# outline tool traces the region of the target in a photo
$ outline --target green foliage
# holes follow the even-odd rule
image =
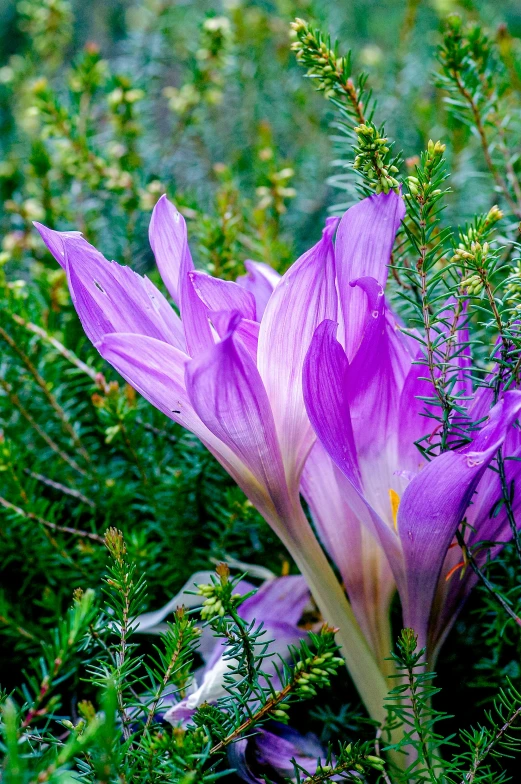
[[[362,177],[361,191],[365,195],[374,192],[388,193],[390,189],[398,190],[399,183],[395,176],[398,172],[399,157],[392,157],[392,146],[386,136],[384,126],[377,127],[373,121],[376,105],[371,92],[367,87],[368,75],[361,73],[355,83],[352,77],[352,54],[350,50],[346,56],[339,56],[337,42],[332,49],[330,38],[325,39],[320,31],[312,28],[303,19],[297,19],[292,25],[292,30],[297,39],[292,46],[298,60],[307,70],[307,76],[314,80],[318,90],[323,92],[338,110],[340,119],[334,124],[343,136],[342,151],[347,153],[348,161],[340,163],[343,168],[351,168]],[[337,176],[334,181],[337,186],[343,187],[347,179]],[[354,162],[349,160],[354,154]],[[351,181],[348,174],[347,185]]]
[[[292,650],[292,665],[280,662],[280,686],[276,690],[271,683],[272,675],[262,668],[269,657],[265,630],[255,622],[245,623],[236,610],[249,595],[239,595],[235,590],[240,578],[231,579],[228,567],[221,563],[211,584],[199,586],[198,593],[204,597],[201,615],[217,637],[222,638],[229,667],[225,679],[228,696],[213,706],[202,704],[187,727],[163,725],[157,719],[167,688],[169,702],[182,698],[190,682],[194,657],[201,631],[182,607],[178,608],[153,657],[145,655],[133,638],[137,616],[143,607],[146,585],[144,576],[138,575],[135,562],[130,560],[122,533],[114,528],[109,530],[104,539],[110,557],[104,586],[105,604],[100,609],[95,602],[94,592],[75,591],[73,607],[52,634],[50,642],[43,645],[43,658],[31,661],[31,670],[21,691],[23,702],[19,707],[12,696],[3,698],[2,730],[5,745],[4,776],[12,784],[39,781],[62,782],[76,780],[67,773],[74,767],[89,781],[121,782],[127,780],[164,782],[172,780],[212,781],[226,773],[220,762],[227,746],[269,719],[286,720],[289,704],[315,696],[344,661],[337,656],[333,631],[325,626],[318,634],[310,633],[309,641]],[[101,691],[99,712],[88,699],[78,703],[79,721],[62,717],[58,692],[66,678],[78,672],[70,664],[82,651],[82,681]]]
[[[156,647],[135,635],[137,614],[170,598],[196,571],[218,561],[249,562],[269,575],[294,569],[268,527],[197,440],[166,420],[112,373],[84,339],[71,304],[63,271],[54,266],[31,226],[34,219],[60,229],[80,229],[109,256],[155,277],[146,237],[148,216],[158,197],[168,191],[186,217],[197,264],[213,274],[234,280],[250,257],[282,270],[315,239],[326,210],[340,211],[358,195],[401,188],[407,200],[407,216],[392,259],[390,294],[408,329],[421,328],[417,357],[430,386],[425,398],[425,435],[417,444],[425,457],[466,442],[475,424],[462,416],[466,392],[456,386],[458,364],[470,348],[467,376],[495,395],[519,382],[521,264],[517,242],[521,203],[519,156],[520,32],[516,7],[510,3],[407,2],[391,5],[290,0],[178,4],[166,2],[117,3],[21,0],[6,11],[0,36],[7,59],[0,69],[0,229],[0,556],[5,576],[0,594],[3,679],[4,779],[9,782],[148,781],[209,782],[229,773],[224,750],[273,721],[314,727],[330,745],[312,775],[295,762],[297,781],[440,782],[501,782],[518,763],[519,687],[519,541],[515,512],[516,488],[507,483],[508,455],[499,451],[493,466],[501,481],[501,496],[490,515],[505,509],[514,533],[514,544],[492,563],[493,542],[466,543],[466,521],[458,533],[462,571],[473,569],[481,585],[471,613],[464,614],[447,646],[474,688],[438,690],[410,631],[402,632],[393,659],[403,677],[389,695],[390,726],[377,729],[345,705],[355,697],[345,682],[332,693],[327,686],[339,665],[331,630],[316,631],[278,667],[281,685],[273,686],[265,630],[240,618],[237,581],[222,568],[211,586],[202,588],[203,619],[226,646],[228,696],[198,710],[192,725],[174,728],[157,723],[165,696],[176,700],[190,689],[199,634],[192,614],[179,609]],[[462,709],[473,714],[483,701],[491,705],[481,727],[459,733]],[[454,331],[463,321],[471,329],[468,343],[455,344]],[[301,79],[302,66],[327,103]],[[452,731],[440,735],[441,718]],[[104,605],[97,591],[104,579]]]
[[[397,666],[398,673],[395,677],[402,681],[389,692],[389,730],[398,722],[403,728],[403,733],[398,742],[392,744],[387,748],[405,754],[411,762],[404,770],[396,770],[392,777],[398,782],[428,782],[438,784],[445,782],[469,784],[476,782],[498,782],[507,780],[507,774],[502,768],[501,761],[520,749],[521,743],[521,695],[510,683],[500,692],[492,710],[485,712],[485,723],[461,732],[460,737],[464,750],[441,756],[440,748],[457,746],[454,737],[441,735],[435,728],[439,722],[450,717],[432,708],[432,699],[440,690],[433,685],[435,674],[429,671],[425,659],[425,650],[417,650],[417,639],[412,629],[404,629],[399,637],[395,652],[391,655]]]

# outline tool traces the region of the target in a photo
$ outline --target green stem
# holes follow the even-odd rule
[[[388,689],[386,681],[353,613],[351,606],[305,516],[299,501],[294,506],[293,518],[290,526],[285,524],[283,541],[306,580],[313,596],[325,621],[338,629],[337,639],[348,670],[370,716],[383,724],[387,715],[384,707]],[[280,521],[277,527],[279,535],[281,527]],[[297,531],[297,535],[292,535],[289,531]]]

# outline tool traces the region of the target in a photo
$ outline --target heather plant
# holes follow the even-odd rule
[[[2,771],[6,781],[260,781],[499,782],[517,773],[521,708],[519,658],[519,325],[519,33],[515,7],[408,2],[396,9],[307,2],[141,3],[109,16],[94,2],[91,15],[71,2],[21,0],[9,10],[0,88],[2,135],[0,455],[2,694]]]

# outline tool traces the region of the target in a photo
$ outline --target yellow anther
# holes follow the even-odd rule
[[[394,527],[397,532],[397,515],[400,502],[400,497],[396,491],[392,487],[389,491],[389,497],[390,501],[393,520]]]

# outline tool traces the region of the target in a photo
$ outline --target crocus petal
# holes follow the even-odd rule
[[[326,320],[318,327],[305,360],[303,372],[303,387],[306,409],[311,423],[322,445],[340,471],[346,476],[355,492],[349,495],[349,504],[357,519],[363,522],[384,547],[398,584],[402,578],[402,559],[398,541],[392,528],[383,520],[364,495],[350,415],[349,393],[351,374],[351,369],[344,351],[335,337],[336,325]],[[367,428],[371,421],[371,413],[369,409],[366,422]],[[392,485],[386,485],[386,497],[389,490]]]
[[[422,363],[423,353],[418,349],[404,382],[400,397],[398,419],[400,424],[398,430],[398,461],[401,470],[408,471],[411,479],[420,470],[425,461],[415,443],[432,430],[437,424],[434,420],[430,420],[423,413],[429,408],[422,398],[432,397],[433,393],[432,383],[426,377],[427,369]]]
[[[489,559],[493,560],[507,541],[511,540],[513,535],[504,504],[498,505],[502,496],[501,483],[498,473],[494,471],[486,471],[479,483],[466,515],[468,526],[466,533],[467,546],[471,547],[481,542],[497,543],[475,551],[474,556],[478,564],[482,565]],[[429,648],[433,662],[441,645],[477,580],[475,573],[471,568],[466,568],[464,575],[460,569],[451,574],[451,570],[463,561],[460,547],[455,544],[447,552],[438,584],[429,629]],[[508,487],[518,487],[521,480],[521,450],[519,428],[512,426],[509,430],[502,447],[503,454],[514,459],[505,459],[506,482]],[[520,521],[521,505],[521,494],[515,493],[512,502],[512,510],[516,521]]]
[[[451,376],[456,378],[455,383],[452,389],[452,394],[464,398],[470,398],[473,392],[471,374],[472,361],[470,349],[467,308],[467,303],[465,302],[461,313],[457,321],[455,331],[455,339],[450,353],[451,369]]]
[[[266,510],[266,493],[272,505],[270,511],[272,517],[282,510],[284,502],[285,477],[272,414],[269,401],[256,366],[248,353],[234,337],[234,329],[240,321],[240,314],[235,314],[228,336],[203,354],[187,364],[185,377],[187,390],[195,411],[212,433],[229,447],[248,468],[258,482],[260,494],[257,505]]]
[[[149,232],[150,241],[161,276],[175,302],[179,305],[189,354],[193,357],[214,343],[207,315],[207,309],[195,292],[189,273],[195,270],[188,244],[185,219],[164,195],[156,205],[153,212]]]
[[[415,629],[421,646],[426,644],[428,622],[437,582],[447,550],[459,525],[463,519],[479,482],[513,422],[521,410],[521,392],[508,392],[500,402],[491,410],[489,421],[482,429],[471,444],[460,450],[445,452],[428,464],[408,486],[402,498],[398,513],[398,531],[403,549],[407,584],[406,595],[402,597],[405,624]]]
[[[257,320],[261,320],[269,299],[273,291],[280,279],[280,274],[267,264],[260,262],[255,262],[248,259],[245,264],[248,274],[237,278],[236,283],[240,286],[253,294],[256,304]]]
[[[48,228],[36,221],[32,223],[38,231],[50,253],[54,256],[55,259],[64,270],[66,269],[66,262],[64,244],[65,240],[72,240],[78,242],[85,242],[82,234],[78,231],[59,232]]]
[[[316,329],[304,362],[302,379],[304,401],[310,421],[328,454],[337,452],[345,473],[356,487],[360,487],[360,477],[347,394],[349,367],[347,357],[341,345],[336,339],[337,324],[330,320],[324,320]]]
[[[65,268],[72,299],[87,336],[94,344],[107,333],[120,332],[142,334],[165,341],[182,350],[186,344],[180,319],[161,293],[147,278],[143,278],[129,268],[109,261],[77,232],[58,232],[34,223],[47,246],[58,262]]]
[[[163,194],[156,204],[153,210],[149,227],[149,239],[160,274],[174,302],[180,307],[180,276],[185,256],[189,257],[187,265],[188,269],[193,269],[187,238],[186,224],[183,217],[172,203]]]
[[[254,295],[236,283],[212,277],[206,273],[198,271],[194,271],[189,274],[196,292],[202,301],[210,311],[238,311],[244,319],[256,320],[256,309]]]
[[[247,469],[230,448],[205,426],[195,412],[186,390],[184,380],[186,363],[190,360],[187,355],[167,344],[152,338],[127,334],[112,334],[105,336],[96,346],[101,354],[124,378],[132,386],[152,404],[170,418],[197,435],[200,439],[234,478],[248,476]]]
[[[288,481],[293,485],[298,483],[301,470],[314,438],[306,413],[302,393],[302,368],[306,353],[316,328],[325,319],[335,319],[337,308],[332,237],[337,221],[329,218],[322,238],[315,246],[301,257],[284,275],[271,296],[262,320],[259,336],[258,367],[271,403]]]
[[[301,489],[310,509],[319,537],[339,571],[356,618],[378,660],[382,663],[388,655],[391,645],[389,614],[390,601],[395,588],[395,582],[382,547],[372,531],[373,524],[368,511],[357,491],[332,461],[318,440],[312,449],[302,472]]]
[[[416,474],[425,461],[415,443],[439,428],[438,422],[428,416],[439,416],[439,409],[427,403],[425,398],[434,398],[435,394],[426,361],[423,349],[416,347],[414,357],[403,386],[399,407],[399,462],[401,469],[409,472],[411,477]],[[440,359],[448,363],[446,367],[447,377],[453,381],[452,394],[462,396],[462,406],[472,394],[472,385],[469,373],[471,362],[466,323],[467,317],[465,309],[456,319],[455,310],[458,304],[454,298],[450,298],[445,309],[438,317],[438,322],[432,330],[432,340],[440,345]],[[482,414],[488,413],[491,403],[487,401]],[[457,426],[458,416],[453,418],[453,426]],[[441,373],[438,368],[435,373],[437,378]],[[476,421],[481,417],[473,416]],[[475,406],[475,397],[471,406]],[[411,345],[416,341],[411,338]]]
[[[351,287],[363,289],[366,297],[366,312],[364,329],[359,348],[351,362],[347,392],[359,458],[372,461],[375,455],[380,453],[394,440],[399,429],[398,416],[401,391],[411,362],[408,348],[405,344],[407,339],[387,311],[383,289],[374,278],[364,278],[351,282]],[[371,428],[366,426],[370,416]]]
[[[405,214],[405,207],[402,197],[391,190],[388,194],[380,194],[369,197],[350,208],[341,219],[338,229],[335,246],[336,262],[339,294],[345,329],[345,349],[350,360],[358,348],[364,329],[367,306],[365,294],[362,290],[349,287],[352,281],[365,277],[373,277],[384,289],[386,282],[393,244],[399,225]]]
[[[260,326],[258,322],[242,318],[239,323],[234,323],[235,335],[246,349],[256,365],[258,343],[258,339]],[[219,312],[210,312],[209,317],[216,330],[218,335],[222,339],[226,338],[230,328],[230,311],[221,311]]]

